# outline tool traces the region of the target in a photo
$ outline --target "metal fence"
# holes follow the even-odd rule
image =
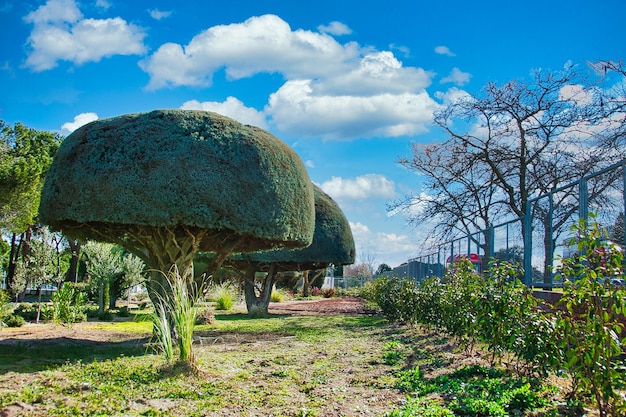
[[[572,227],[582,219],[587,220],[591,212],[595,214],[595,220],[607,231],[609,236],[618,236],[617,244],[626,249],[626,238],[623,231],[626,208],[626,158],[618,163],[540,196],[530,199],[528,203],[526,215],[435,246],[424,254],[410,259],[392,270],[391,274],[420,282],[424,279],[435,276],[442,277],[450,263],[462,257],[468,258],[474,265],[478,272],[485,270],[492,259],[506,260],[521,263],[524,267],[524,282],[529,286],[548,288],[563,285],[556,277],[560,258],[569,256],[572,248],[569,243],[573,237]],[[622,232],[616,234],[621,220]]]

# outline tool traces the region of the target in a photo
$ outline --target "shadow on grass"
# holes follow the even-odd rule
[[[10,372],[25,373],[54,369],[67,363],[101,361],[116,358],[122,356],[142,356],[151,351],[146,347],[150,339],[145,337],[116,342],[104,341],[97,341],[64,337],[59,337],[45,340],[36,340],[4,339],[0,345],[0,375]]]

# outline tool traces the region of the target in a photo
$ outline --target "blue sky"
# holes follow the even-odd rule
[[[0,119],[66,135],[87,121],[162,108],[189,108],[210,110],[265,128],[293,147],[308,167],[310,178],[338,201],[352,225],[359,261],[396,265],[418,254],[426,230],[408,228],[404,215],[389,215],[385,205],[410,191],[419,192],[421,179],[395,163],[400,156],[409,155],[411,142],[432,142],[442,137],[431,123],[432,112],[463,91],[476,95],[488,81],[499,83],[527,76],[532,69],[559,69],[569,62],[585,66],[587,61],[624,59],[626,52],[626,4],[623,0],[569,1],[469,1],[319,0],[311,3],[282,0],[181,1],[111,0],[0,0]]]

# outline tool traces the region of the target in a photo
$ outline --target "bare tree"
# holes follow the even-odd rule
[[[467,95],[448,105],[435,115],[435,122],[447,136],[442,142],[429,145],[414,145],[412,158],[400,158],[399,163],[408,169],[423,174],[426,180],[424,190],[418,195],[410,195],[390,206],[391,210],[410,210],[415,213],[410,220],[416,226],[434,220],[436,224],[429,237],[446,241],[461,233],[468,235],[477,230],[489,230],[490,226],[508,219],[523,218],[529,211],[533,216],[540,215],[542,228],[561,230],[572,214],[571,194],[560,194],[561,210],[545,212],[546,207],[536,204],[528,206],[534,197],[555,190],[560,186],[623,157],[623,146],[600,146],[598,137],[594,133],[598,126],[609,128],[616,123],[606,123],[607,114],[596,102],[601,95],[571,66],[557,72],[535,71],[529,81],[512,81],[500,86],[489,82],[480,96]],[[599,195],[611,184],[608,180],[590,191]],[[483,246],[486,254],[490,253],[489,235],[486,231]],[[546,244],[546,259],[552,259],[554,244]],[[619,111],[613,106],[610,116],[614,119],[619,118]]]

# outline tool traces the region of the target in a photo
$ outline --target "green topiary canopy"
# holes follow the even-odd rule
[[[274,264],[280,271],[303,270],[308,270],[324,268],[331,264],[338,265],[347,265],[355,262],[355,246],[351,229],[349,223],[344,214],[335,201],[318,187],[314,185],[315,207],[315,230],[312,244],[302,249],[285,249],[250,253],[234,254],[228,259],[247,261],[262,264]]]
[[[314,202],[312,186],[303,163],[294,151],[270,133],[255,127],[243,125],[229,118],[211,112],[175,110],[160,110],[147,113],[125,115],[93,122],[80,128],[65,139],[55,157],[44,184],[39,212],[41,221],[70,236],[118,243],[143,258],[149,267],[167,271],[168,266],[176,265],[188,272],[194,255],[199,250],[216,252],[221,259],[231,251],[243,252],[281,247],[303,247],[311,244],[314,228]]]

